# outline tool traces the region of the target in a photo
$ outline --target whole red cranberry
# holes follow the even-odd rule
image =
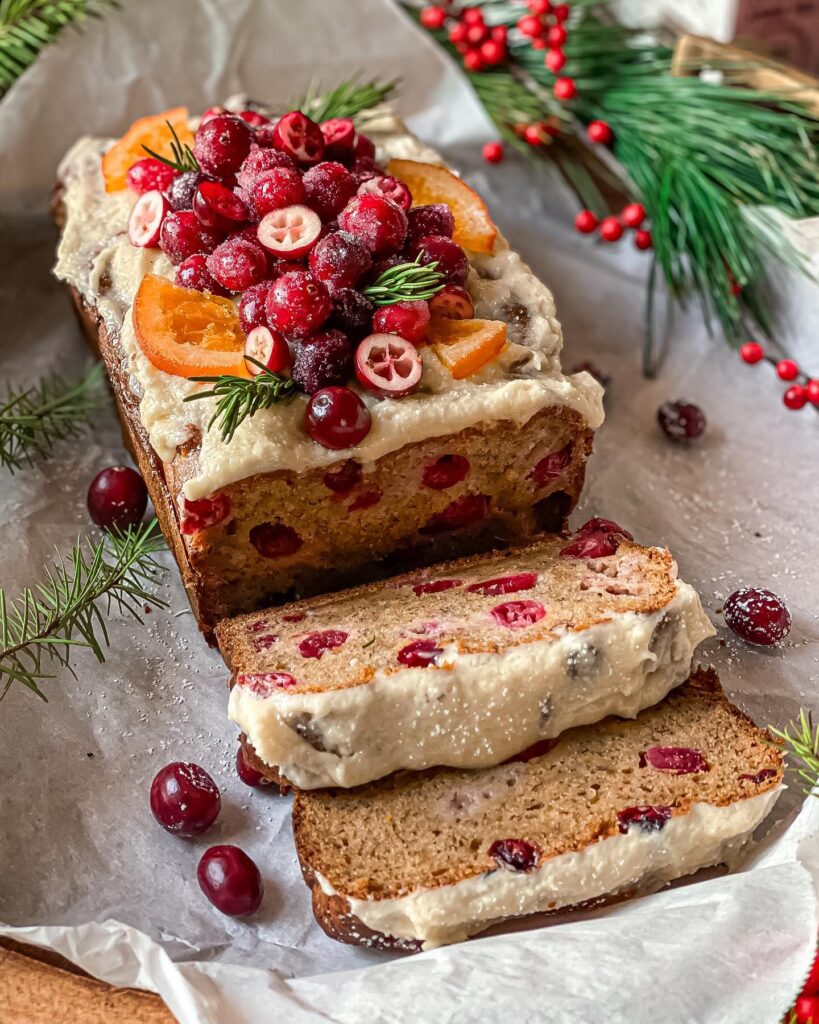
[[[443,274],[447,283],[454,285],[463,285],[466,281],[468,274],[469,266],[467,258],[462,248],[449,238],[438,235],[425,236],[410,250],[412,259],[417,259],[423,266],[435,262],[437,265],[436,269]]]
[[[135,527],[141,522],[146,510],[148,497],[146,487],[142,478],[135,470],[124,466],[113,466],[103,470],[95,476],[90,485],[87,496],[87,506],[92,521],[98,526],[107,530],[124,530],[130,527]]]
[[[408,234],[407,241],[410,248],[416,246],[424,236],[437,235],[451,238],[454,232],[454,217],[450,208],[445,203],[432,204],[417,206],[408,211]]]
[[[286,335],[294,337],[303,337],[320,328],[328,318],[332,310],[332,303],[326,286],[307,271],[292,271],[282,275],[275,281],[268,294],[266,308],[269,324]]]
[[[316,211],[323,220],[328,220],[336,216],[341,211],[356,192],[357,184],[351,173],[340,163],[333,161],[324,161],[306,170],[303,177],[303,183],[307,198],[306,203]]]
[[[341,229],[350,232],[374,255],[381,256],[399,251],[404,244],[407,232],[407,215],[399,206],[380,196],[372,194],[356,195],[340,213],[338,218]]]
[[[417,345],[425,339],[430,320],[429,306],[425,300],[413,300],[400,302],[390,305],[380,307],[372,317],[373,332],[380,333],[396,334]]]
[[[256,178],[262,174],[273,169],[282,168],[297,172],[297,166],[296,161],[286,154],[275,149],[261,148],[255,141],[251,146],[249,154],[243,163],[237,175],[237,186],[243,190],[249,190]]]
[[[150,157],[146,157],[137,161],[128,169],[126,177],[128,187],[140,195],[153,190],[166,191],[178,174],[176,170],[158,159]]]
[[[216,295],[226,296],[230,293],[212,277],[207,268],[207,257],[202,253],[197,253],[184,260],[177,268],[175,276],[175,282],[178,286],[204,292],[209,292]]]
[[[334,289],[355,287],[372,266],[372,258],[368,250],[352,235],[340,231],[329,233],[318,242],[309,254],[309,265],[314,276]]]
[[[233,292],[241,292],[263,280],[267,272],[267,257],[260,246],[243,237],[232,236],[220,244],[207,258],[207,267],[212,276],[224,287]]]
[[[355,138],[354,151],[357,158],[375,159],[376,148],[374,142],[367,136],[361,133],[357,133]]]
[[[189,171],[175,176],[167,187],[165,194],[172,211],[180,211],[191,210],[193,198],[197,187],[202,178],[201,173],[194,171]]]
[[[758,588],[742,588],[731,594],[724,604],[724,615],[726,623],[739,637],[749,643],[765,646],[770,646],[779,642],[789,633],[791,625],[791,616],[784,602],[770,590]]]
[[[283,115],[275,125],[273,131],[273,145],[290,156],[300,164],[308,165],[318,163],[324,155],[325,142],[320,127],[308,117],[300,111],[292,111]]]
[[[244,191],[248,203],[256,218],[260,219],[272,211],[290,206],[303,204],[306,199],[306,191],[301,177],[296,170],[284,167],[276,167],[258,174]]]
[[[221,805],[219,789],[209,774],[198,765],[186,762],[173,762],[160,770],[153,780],[150,791],[150,806],[155,819],[167,831],[173,834],[188,837],[203,833],[212,825],[219,813]]]
[[[355,126],[352,118],[340,117],[321,122],[320,127],[325,143],[325,158],[345,164],[351,163],[354,157],[355,135]]]
[[[325,388],[313,394],[305,410],[305,429],[312,439],[324,447],[337,450],[355,446],[365,438],[371,429],[371,417],[366,405],[356,393],[345,387],[336,386]]]
[[[338,330],[330,328],[315,333],[296,346],[292,372],[292,377],[308,395],[327,387],[346,383],[353,371],[353,351],[351,343],[345,334]]]
[[[209,901],[224,914],[236,917],[244,917],[255,913],[261,904],[264,893],[264,884],[258,868],[251,858],[235,845],[218,845],[210,848],[202,855],[197,868],[197,878],[201,889]]]
[[[246,335],[257,326],[267,326],[267,318],[265,305],[268,294],[273,284],[269,281],[263,281],[245,290],[239,299],[238,308],[240,323]]]
[[[218,245],[222,236],[202,226],[192,211],[171,211],[164,218],[160,232],[159,246],[173,264],[178,265],[190,256],[199,253],[211,253]]]
[[[683,400],[671,401],[660,406],[657,415],[659,425],[668,438],[677,443],[683,443],[698,439],[705,431],[707,422],[702,410],[694,404]]]
[[[246,761],[242,747],[240,745],[237,750],[236,761],[236,770],[238,775],[242,782],[251,787],[256,788],[260,788],[270,784],[270,780],[266,778],[262,773],[254,768]]]
[[[334,288],[332,294],[332,312],[329,322],[331,326],[339,329],[345,333],[352,342],[358,342],[371,333],[375,307],[371,300],[358,291],[352,288]]]
[[[198,129],[194,140],[193,151],[202,171],[217,178],[229,179],[239,170],[249,152],[253,137],[252,129],[242,119],[229,114],[221,114],[210,119]]]

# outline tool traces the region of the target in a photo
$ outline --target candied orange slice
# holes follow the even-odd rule
[[[133,322],[136,339],[142,351],[154,366],[170,374],[183,377],[230,375],[249,377],[243,354],[245,337],[240,324],[236,307],[229,299],[180,287],[159,276],[148,274],[143,278],[136,295],[133,308]]]
[[[461,379],[471,376],[502,351],[507,341],[507,326],[505,322],[479,319],[456,320],[434,317],[430,323],[427,333],[438,357],[455,379]]]
[[[497,230],[481,197],[468,185],[445,167],[411,160],[394,159],[389,161],[387,173],[405,183],[411,190],[414,206],[438,203],[445,203],[451,208],[455,221],[454,240],[463,247],[479,253],[493,253]]]
[[[171,144],[172,135],[166,122],[170,122],[182,145],[193,143],[193,134],[188,126],[188,110],[184,107],[176,107],[155,115],[143,117],[134,122],[126,132],[102,157],[102,169],[107,193],[127,188],[127,171],[136,161],[146,157],[145,146],[164,157],[172,158]]]

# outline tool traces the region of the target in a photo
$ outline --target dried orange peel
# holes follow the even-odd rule
[[[454,240],[461,246],[474,252],[493,253],[498,232],[489,215],[486,205],[479,195],[461,179],[445,167],[411,160],[392,159],[387,166],[387,173],[405,183],[411,191],[415,206],[439,203],[445,203],[452,211],[455,222]]]
[[[189,289],[182,288],[159,276],[148,274],[143,278],[136,295],[133,307],[133,323],[136,339],[141,350],[154,366],[170,374],[187,378],[227,374],[249,377],[243,354],[245,340],[235,304],[228,299]]]
[[[107,193],[127,188],[127,171],[134,163],[148,155],[143,147],[147,147],[163,157],[172,158],[171,143],[173,138],[167,123],[172,126],[182,145],[193,143],[193,134],[188,125],[188,110],[184,107],[175,107],[158,114],[144,117],[134,122],[126,132],[102,157],[102,171]]]
[[[427,332],[429,342],[433,345],[436,355],[456,380],[474,375],[503,350],[507,343],[507,326],[505,322],[480,319],[455,320],[435,317],[431,321]]]

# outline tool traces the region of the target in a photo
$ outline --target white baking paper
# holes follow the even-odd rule
[[[225,669],[199,636],[174,571],[159,590],[171,608],[150,610],[144,625],[113,619],[111,653],[104,667],[80,652],[74,678],[62,671],[46,685],[47,706],[20,687],[0,705],[0,917],[3,933],[58,950],[98,978],[159,991],[182,1024],[248,1024],[286,1013],[288,1021],[535,1021],[721,1024],[777,1021],[807,975],[817,934],[816,883],[819,878],[819,801],[804,805],[794,783],[744,872],[689,884],[625,905],[535,930],[526,923],[491,937],[407,958],[344,947],[327,938],[314,922],[293,849],[287,800],[244,787],[234,775],[235,731],[226,718]],[[646,258],[625,242],[604,248],[571,232],[575,204],[550,174],[511,157],[499,167],[482,164],[477,143],[493,134],[465,81],[388,0],[127,0],[123,7],[49,49],[0,104],[0,376],[21,384],[52,368],[73,372],[87,355],[65,291],[50,275],[56,236],[46,209],[59,158],[79,134],[119,134],[134,117],[182,102],[197,110],[240,91],[279,106],[319,76],[328,86],[357,68],[372,76],[403,76],[399,110],[422,138],[441,149],[485,196],[502,229],[554,290],[566,335],[565,366],[590,358],[614,376],[581,511],[614,517],[647,543],[669,544],[721,631],[701,655],[716,664],[731,695],[760,722],[782,725],[803,705],[817,709],[816,416],[785,412],[768,366],[745,367],[722,341],[708,339],[695,313],[670,319],[667,358],[654,382],[639,376]],[[82,441],[60,445],[56,459],[12,477],[0,469],[0,575],[10,594],[37,576],[40,564],[89,529],[84,500],[86,485],[99,468],[125,459],[112,410]],[[214,830],[200,840],[180,841],[159,830],[148,811],[148,784],[158,768],[173,759],[195,760],[210,771],[223,789],[223,811]],[[216,842],[238,843],[259,862],[268,888],[260,914],[245,924],[219,915],[202,897],[194,877],[201,850]],[[718,608],[740,583],[770,587],[787,599],[794,625],[786,644],[772,652],[750,650],[721,627]],[[816,291],[782,277],[775,291],[790,314],[789,350],[818,373]],[[656,428],[655,411],[661,400],[685,396],[699,403],[710,419],[707,437],[691,450],[672,447]]]

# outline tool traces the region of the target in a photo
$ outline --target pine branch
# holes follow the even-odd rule
[[[802,768],[790,767],[806,784],[803,788],[805,793],[819,795],[819,724],[814,726],[811,712],[800,709],[799,717],[782,730],[771,727],[771,732],[784,742],[791,755],[801,762]]]
[[[443,289],[445,281],[443,273],[437,270],[437,261],[424,265],[419,262],[420,256],[413,262],[403,263],[383,271],[373,283],[362,289],[363,294],[369,298],[374,304],[380,306],[393,304],[399,302],[430,299]]]
[[[354,118],[358,115],[382,103],[391,95],[398,85],[397,79],[382,83],[377,81],[361,82],[358,75],[354,75],[327,92],[321,93],[319,83],[311,83],[305,95],[294,107],[307,114],[316,122],[342,117]]]
[[[224,442],[230,442],[238,426],[247,418],[280,402],[289,401],[296,393],[296,383],[291,379],[265,369],[264,365],[251,357],[247,357],[262,371],[251,379],[231,375],[192,377],[191,381],[214,384],[213,389],[186,396],[185,402],[213,397],[217,399],[216,409],[208,425],[208,430],[217,422]]]
[[[33,462],[35,457],[45,458],[51,453],[56,442],[63,439],[78,436],[82,427],[91,424],[94,413],[107,404],[102,362],[91,367],[80,380],[67,380],[56,373],[42,379],[34,386],[20,390],[8,387],[4,398],[0,403],[0,465],[13,471]]]
[[[0,701],[16,681],[46,701],[39,683],[53,677],[50,667],[61,666],[73,672],[70,658],[75,648],[89,649],[100,663],[104,661],[104,649],[109,643],[105,617],[113,611],[126,612],[141,622],[141,604],[149,600],[163,608],[166,604],[147,589],[154,581],[161,567],[152,556],[165,546],[155,521],[121,534],[109,534],[97,542],[78,542],[66,559],[58,555],[54,564],[45,567],[43,579],[12,599],[0,588]]]
[[[169,121],[165,121],[172,136],[171,145],[172,159],[162,155],[143,144],[142,147],[149,156],[160,161],[180,173],[199,171],[199,164],[189,144],[182,144],[175,129]]]
[[[6,91],[26,68],[31,65],[44,47],[54,40],[66,26],[79,23],[89,17],[98,17],[104,10],[118,6],[118,0],[0,0],[0,94]]]

